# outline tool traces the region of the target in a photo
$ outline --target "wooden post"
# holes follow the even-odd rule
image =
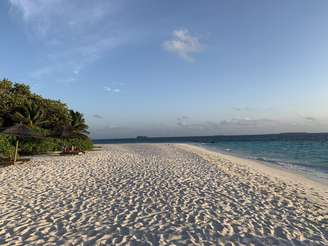
[[[17,138],[15,152],[14,159],[14,163],[15,163],[17,159],[18,151],[19,140]]]

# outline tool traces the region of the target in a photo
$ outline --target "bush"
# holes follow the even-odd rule
[[[37,140],[33,139],[23,140],[20,145],[20,153],[26,155],[31,155],[42,154],[55,151],[60,150],[60,144],[56,139],[50,138],[45,139]]]
[[[93,145],[90,139],[88,138],[71,138],[62,140],[63,142],[63,146],[65,147],[69,147],[73,146],[78,148],[83,151],[90,150],[93,148]]]
[[[90,150],[93,148],[93,144],[89,138],[71,138],[67,139],[53,138],[48,138],[39,140],[31,139],[26,139],[20,142],[20,153],[26,155],[34,155],[47,153],[55,151],[60,151],[65,147],[69,147],[73,146],[78,148],[82,150],[83,151]]]
[[[11,160],[14,159],[15,150],[15,146],[13,145],[10,137],[2,136],[0,134],[0,156],[11,159]]]

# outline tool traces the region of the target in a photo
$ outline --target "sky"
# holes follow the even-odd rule
[[[201,0],[168,0],[164,1],[144,0],[93,0],[0,0],[0,78],[7,78],[13,81],[27,83],[36,93],[48,98],[61,100],[70,107],[83,113],[89,126],[92,138],[121,138],[141,136],[167,136],[253,134],[288,132],[328,132],[328,0]]]

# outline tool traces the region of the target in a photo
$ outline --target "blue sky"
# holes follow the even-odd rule
[[[138,135],[160,136],[269,133],[292,131],[328,132],[328,14],[328,1],[324,0],[255,0],[197,1],[183,0],[179,1],[123,0],[118,1],[104,0],[5,0],[0,2],[0,26],[1,30],[0,47],[0,77],[29,84],[34,91],[49,98],[62,100],[71,107],[84,113],[89,125],[92,138],[134,137]]]

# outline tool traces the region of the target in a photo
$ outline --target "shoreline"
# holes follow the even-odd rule
[[[273,165],[264,161],[253,160],[243,157],[230,154],[223,153],[218,150],[212,150],[208,148],[202,146],[191,144],[178,144],[200,155],[211,162],[218,162],[215,157],[225,159],[230,161],[236,164],[252,169],[257,172],[260,172],[264,175],[272,179],[280,179],[297,186],[304,186],[307,192],[307,195],[317,202],[319,201],[313,197],[313,193],[319,192],[321,197],[323,197],[327,205],[328,201],[328,186],[326,183],[311,179],[311,178],[296,170],[286,168]],[[319,200],[320,204],[322,201]]]
[[[328,186],[328,173],[324,172],[324,170],[318,169],[316,169],[310,166],[301,166],[294,164],[286,165],[278,164],[274,161],[267,160],[263,160],[245,156],[245,154],[238,153],[234,152],[230,152],[223,149],[216,148],[211,146],[200,144],[196,144],[190,143],[190,145],[198,147],[217,153],[228,156],[236,157],[241,159],[250,160],[248,161],[259,163],[266,166],[272,167],[272,168],[288,172],[295,174],[300,175],[315,182]]]

